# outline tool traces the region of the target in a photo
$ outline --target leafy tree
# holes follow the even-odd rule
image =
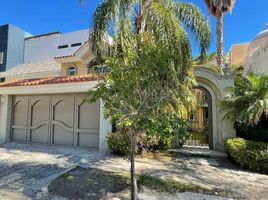
[[[99,97],[103,99],[106,116],[111,118],[117,122],[117,126],[125,128],[131,133],[131,154],[130,158],[131,162],[131,199],[137,200],[137,190],[135,176],[135,147],[136,133],[143,131],[149,126],[158,123],[162,115],[169,112],[177,113],[182,119],[193,104],[194,98],[190,90],[194,81],[192,69],[191,51],[188,36],[188,34],[192,35],[196,40],[200,48],[201,55],[204,55],[206,50],[210,43],[211,36],[210,29],[207,19],[203,16],[199,9],[192,4],[172,1],[170,0],[103,0],[96,10],[93,17],[93,28],[91,36],[92,44],[92,49],[96,52],[97,57],[101,58],[109,51],[107,62],[111,70],[109,74],[98,84],[95,91],[90,92],[92,96],[91,101],[97,100]],[[113,40],[111,47],[107,44],[109,39],[107,33],[111,25],[114,29]]]
[[[235,79],[234,87],[231,87],[226,90],[232,92],[231,97],[222,102],[223,108],[227,108],[228,112],[227,112],[226,116],[228,116],[233,120],[241,123],[245,123],[249,125],[254,125],[258,124],[262,116],[268,116],[268,75],[263,75],[259,76],[254,74],[247,75],[249,76],[238,75]]]
[[[223,41],[223,17],[224,13],[229,12],[231,12],[235,3],[235,0],[204,0],[205,3],[211,15],[215,16],[217,21],[217,64],[222,68],[224,68],[224,60]]]

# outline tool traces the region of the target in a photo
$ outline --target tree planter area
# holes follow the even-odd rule
[[[56,179],[49,185],[48,190],[51,195],[59,196],[74,199],[89,199],[93,200],[118,198],[121,199],[130,199],[130,191],[131,183],[130,176],[126,173],[121,173],[102,171],[104,170],[90,168],[88,169],[78,167],[62,175]],[[176,197],[176,193],[187,192],[197,193],[209,195],[225,196],[227,194],[225,192],[218,190],[211,189],[188,183],[183,183],[172,180],[164,180],[156,178],[143,175],[137,175],[137,182],[139,186],[138,190],[139,194],[146,195],[152,193],[156,193],[160,195],[166,196],[170,195]]]

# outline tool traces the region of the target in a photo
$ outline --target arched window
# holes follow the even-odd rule
[[[67,75],[73,76],[71,75],[76,75],[77,73],[76,66],[73,65],[69,67],[67,73],[69,74]]]

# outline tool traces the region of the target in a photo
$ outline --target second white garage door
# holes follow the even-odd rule
[[[99,144],[99,102],[91,104],[84,102],[84,95],[59,95],[47,96],[14,96],[13,101],[13,110],[12,114],[13,118],[11,137],[13,141],[27,142],[49,144],[70,146],[77,147],[83,147],[98,148]]]

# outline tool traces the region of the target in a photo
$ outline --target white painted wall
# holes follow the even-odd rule
[[[247,58],[244,65],[245,65],[245,73],[248,73],[252,72],[256,74],[261,74],[268,73],[268,37],[265,39],[267,39],[266,43],[264,43],[251,55]]]
[[[59,34],[55,34],[38,38],[29,39],[25,41],[25,45],[24,60],[25,63],[43,60],[51,60],[55,58],[53,57],[63,56],[73,54],[77,49],[78,51],[79,46],[75,47],[71,47],[71,44],[77,43],[81,42],[83,46],[83,44],[88,41],[89,34],[89,30],[87,29],[73,32]],[[68,48],[60,49],[57,48],[61,45],[68,45]]]
[[[112,130],[112,126],[109,119],[105,119],[104,115],[103,104],[102,100],[100,100],[100,121],[99,134],[100,132],[99,139],[99,151],[102,152],[108,152],[108,149],[107,138],[109,132],[110,134]]]
[[[258,34],[257,35],[255,39],[251,42],[249,46],[248,53],[247,57],[245,59],[243,64],[245,69],[245,74],[253,72],[253,73],[257,74],[261,74],[268,73],[268,22],[266,25],[266,29]]]

